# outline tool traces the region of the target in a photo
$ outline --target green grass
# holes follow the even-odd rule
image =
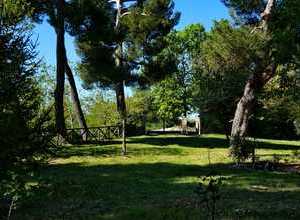
[[[60,152],[58,157],[51,160],[48,165],[42,168],[39,179],[45,183],[40,188],[33,192],[32,196],[19,207],[13,214],[13,219],[131,219],[205,219],[205,208],[196,206],[197,197],[194,192],[200,177],[214,171],[225,178],[224,184],[221,188],[222,197],[218,205],[221,219],[300,219],[300,175],[295,173],[259,171],[234,168],[231,161],[227,156],[227,143],[222,135],[206,135],[201,137],[169,136],[147,136],[130,138],[128,145],[128,157],[120,157],[120,145],[119,141],[103,146],[78,146],[64,147]],[[295,149],[299,149],[300,142],[259,140],[257,154],[262,155],[291,155]],[[207,156],[210,151],[210,164]]]

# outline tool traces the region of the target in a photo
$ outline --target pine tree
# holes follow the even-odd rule
[[[50,109],[42,109],[42,94],[37,82],[36,75],[39,64],[35,50],[36,46],[31,40],[31,31],[30,26],[26,24],[18,17],[19,15],[13,13],[11,14],[3,14],[0,18],[0,116],[0,169],[1,181],[6,178],[9,173],[8,171],[24,167],[47,153],[52,131],[49,115]]]
[[[180,14],[173,12],[174,6],[173,0],[114,0],[114,1],[107,1],[98,7],[100,12],[104,8],[108,9],[107,14],[111,21],[107,26],[107,30],[111,30],[110,38],[104,38],[102,30],[91,31],[99,18],[96,16],[104,17],[100,14],[94,14],[86,17],[90,18],[86,28],[86,34],[80,34],[77,38],[77,43],[82,60],[80,67],[81,71],[81,75],[87,84],[95,83],[101,86],[113,88],[116,94],[117,108],[122,119],[123,137],[122,153],[126,155],[126,120],[127,116],[124,89],[125,85],[130,85],[131,83],[139,80],[145,82],[160,77],[159,72],[166,66],[165,73],[173,65],[172,61],[166,56],[162,52],[165,47],[166,39],[165,37],[177,23]],[[108,2],[112,2],[114,5],[108,5]],[[93,13],[97,8],[96,4]]]
[[[70,11],[70,4],[64,0],[47,1],[45,0],[19,0],[17,1],[7,0],[4,5],[8,13],[14,13],[15,17],[17,16],[19,20],[23,20],[29,18],[34,22],[41,23],[46,15],[49,23],[54,27],[57,37],[56,55],[57,67],[55,97],[55,103],[56,123],[57,133],[65,138],[66,132],[63,103],[64,97],[65,73],[70,85],[73,104],[80,127],[87,131],[87,127],[85,119],[81,106],[73,74],[68,62],[64,36],[66,31],[66,27],[71,25],[66,22],[72,20],[66,17],[71,15],[67,12]]]
[[[241,23],[247,25],[251,25],[253,28],[252,34],[257,33],[265,34],[269,39],[269,44],[268,49],[264,52],[264,56],[255,63],[255,72],[251,75],[247,81],[244,89],[244,93],[237,105],[232,127],[231,136],[231,150],[233,155],[236,156],[240,154],[243,149],[244,142],[247,131],[250,115],[252,114],[255,98],[255,93],[265,86],[275,75],[278,66],[286,64],[293,61],[293,56],[298,49],[299,41],[298,29],[300,20],[300,2],[296,0],[286,0],[282,1],[270,0],[266,1],[262,0],[257,1],[255,0],[250,1],[242,0],[223,0],[226,6],[230,7],[235,13],[234,13]]]
[[[79,96],[76,86],[73,73],[68,61],[66,48],[65,47],[65,40],[64,38],[66,30],[66,27],[72,25],[66,22],[73,20],[67,17],[70,16],[76,16],[76,15],[68,13],[68,11],[73,10],[69,8],[73,6],[64,0],[58,0],[53,3],[48,3],[47,7],[46,12],[49,17],[50,24],[54,27],[57,37],[56,55],[57,57],[56,62],[57,60],[56,87],[55,93],[56,113],[56,119],[57,131],[61,136],[65,137],[65,124],[63,103],[64,97],[64,89],[65,73],[70,84],[72,103],[73,101],[73,107],[77,116],[77,119],[81,128],[83,128],[83,139],[87,138],[86,137],[85,133],[87,130],[87,126],[83,111],[81,107]]]

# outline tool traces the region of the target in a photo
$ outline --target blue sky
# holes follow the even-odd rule
[[[181,18],[180,22],[176,28],[181,29],[185,26],[189,24],[196,23],[200,23],[204,25],[207,30],[211,27],[213,20],[218,20],[224,18],[229,18],[228,11],[221,2],[220,0],[175,0],[175,6],[177,11],[181,12]],[[54,30],[46,23],[39,25],[35,28],[35,37],[38,37],[39,45],[38,49],[39,51],[39,55],[44,58],[45,62],[48,64],[55,64],[55,50],[56,42]],[[66,46],[68,57],[70,61],[75,62],[80,59],[77,57],[72,38],[66,35]]]

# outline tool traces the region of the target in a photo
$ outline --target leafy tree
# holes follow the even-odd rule
[[[112,7],[108,11],[108,15],[112,18],[111,23],[107,25],[107,29],[111,30],[109,37],[103,36],[103,30],[93,30],[92,26],[97,28],[96,24],[103,15],[97,11],[99,7],[103,7],[104,3],[100,6],[94,5],[94,12],[91,10],[87,16],[88,22],[83,33],[77,36],[78,49],[82,59],[80,67],[82,77],[87,84],[91,84],[95,83],[99,86],[109,87],[114,89],[116,93],[117,108],[122,119],[123,129],[123,138],[122,153],[126,155],[126,142],[125,127],[127,117],[124,90],[125,84],[130,85],[131,82],[137,81],[145,83],[157,78],[161,78],[160,74],[160,70],[166,67],[166,70],[172,66],[168,56],[164,56],[163,50],[165,47],[165,37],[176,24],[180,15],[173,12],[174,4],[172,0],[136,0],[132,1],[124,0],[115,0]],[[106,4],[105,9],[110,8]]]
[[[299,113],[299,99],[300,95],[299,84],[299,71],[295,65],[289,65],[281,68],[281,73],[274,77],[265,87],[259,95],[257,101],[257,108],[253,117],[250,124],[250,130],[251,134],[262,137],[286,139],[295,139],[297,136],[297,129],[296,125]]]
[[[184,102],[179,92],[181,88],[180,87],[176,82],[174,78],[170,77],[166,79],[155,85],[152,91],[153,101],[154,108],[155,108],[158,116],[163,122],[163,130],[165,130],[166,124],[166,123],[170,124],[174,124],[178,118],[179,117],[185,114],[184,103]]]
[[[170,83],[177,83],[177,92],[182,102],[183,116],[187,117],[187,115],[192,109],[192,100],[191,98],[192,94],[191,87],[193,75],[193,62],[196,56],[200,54],[201,46],[206,36],[205,30],[203,26],[199,24],[188,25],[183,31],[174,31],[169,34],[168,38],[169,44],[168,49],[176,62],[177,68],[172,74],[173,81]]]
[[[193,73],[193,67],[192,69],[193,60],[199,53],[200,47],[205,37],[205,29],[199,24],[194,24],[187,27],[181,31],[174,31],[169,34],[167,40],[168,41],[167,48],[165,49],[175,62],[176,68],[169,74],[168,78],[156,84],[152,92],[153,99],[158,116],[163,122],[163,126],[165,129],[165,122],[172,123],[180,116],[187,116],[188,113],[192,111],[192,101],[191,97],[192,93],[191,88]]]
[[[119,122],[119,115],[117,111],[115,103],[112,99],[106,98],[102,95],[97,95],[96,99],[93,102],[89,108],[89,110],[87,116],[87,122],[89,126],[93,127],[109,125],[117,125]]]
[[[136,89],[133,94],[132,96],[127,98],[128,120],[128,126],[132,128],[131,130],[135,127],[138,132],[135,134],[144,134],[146,130],[147,126],[147,122],[151,122],[156,119],[154,118],[155,112],[153,104],[153,98],[151,95],[151,90],[149,89]],[[132,133],[134,132],[130,132],[128,133]]]
[[[133,95],[127,98],[127,111],[128,115],[127,126],[127,134],[137,135],[145,133],[146,122],[148,118],[151,120],[153,116],[152,102],[152,98],[150,95],[150,91],[146,90],[135,90]],[[115,98],[109,93],[105,92],[98,95],[89,108],[87,119],[89,126],[112,125],[118,125],[120,121],[120,117],[117,110],[115,103]]]
[[[250,29],[246,27],[234,28],[226,19],[215,23],[211,31],[207,34],[207,38],[201,46],[201,50],[193,64],[194,73],[193,78],[193,103],[202,113],[206,113],[213,116],[223,124],[224,132],[229,136],[231,127],[230,122],[236,106],[236,101],[241,96],[243,88],[243,83],[252,72],[252,66],[255,60],[259,58],[266,45],[266,41],[263,34],[253,34],[249,36]]]
[[[242,88],[242,84],[245,80],[246,76],[242,73],[226,72],[213,72],[215,73],[208,72],[205,67],[200,73],[199,67],[197,71],[193,76],[192,93],[193,101],[193,105],[201,114],[206,122],[205,125],[208,129],[217,129],[213,131],[215,132],[220,131],[224,132],[229,140],[230,134],[231,124],[230,122],[236,106],[236,101],[241,94]],[[218,122],[216,125],[216,121]]]

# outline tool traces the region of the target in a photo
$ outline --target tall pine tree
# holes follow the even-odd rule
[[[180,14],[174,12],[174,2],[171,0],[115,0],[113,1],[106,1],[106,3],[111,2],[110,9],[107,14],[111,19],[111,23],[106,26],[111,30],[110,38],[103,36],[103,30],[92,30],[96,25],[99,16],[104,16],[100,14],[87,15],[88,22],[85,22],[86,26],[86,34],[79,34],[77,38],[77,44],[82,60],[80,67],[81,71],[81,75],[87,84],[91,84],[95,83],[100,86],[109,87],[115,90],[116,96],[117,108],[122,119],[123,137],[122,153],[126,155],[126,108],[124,87],[135,81],[146,82],[162,77],[160,75],[163,71],[168,72],[168,68],[174,66],[174,62],[165,55],[164,49],[166,46],[166,36],[177,23]],[[95,11],[98,4],[95,4]]]
[[[275,75],[279,65],[285,65],[288,63],[293,62],[293,57],[297,51],[299,46],[300,5],[299,0],[285,0],[281,1],[277,0],[253,0],[249,1],[243,0],[223,0],[226,6],[230,7],[234,12],[235,17],[238,22],[243,25],[251,25],[253,28],[252,34],[259,32],[265,34],[269,39],[269,45],[268,50],[265,51],[263,57],[254,63],[255,72],[248,78],[244,88],[244,93],[237,105],[232,127],[231,136],[231,151],[234,156],[236,156],[242,153],[245,137],[247,133],[249,118],[252,113],[255,99],[255,93],[265,86]]]
[[[64,36],[66,27],[71,26],[67,22],[75,19],[66,18],[69,16],[77,16],[67,12],[72,11],[69,7],[75,7],[64,0],[55,0],[51,1],[43,0],[20,0],[16,1],[8,0],[4,4],[9,11],[16,13],[17,11],[19,21],[29,18],[34,22],[39,23],[43,21],[43,17],[47,15],[48,22],[52,25],[55,30],[57,38],[56,53],[57,70],[55,96],[55,107],[56,123],[57,133],[62,136],[66,135],[65,127],[64,108],[63,102],[64,98],[64,93],[65,73],[67,76],[71,90],[71,96],[73,101],[73,105],[80,127],[86,131],[87,127],[85,119],[81,106],[79,96],[73,74],[68,62]]]

